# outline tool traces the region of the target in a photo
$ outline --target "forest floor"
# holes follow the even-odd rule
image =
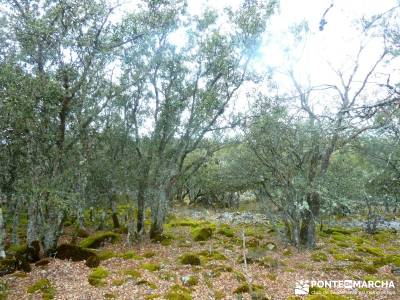
[[[178,214],[170,218],[165,228],[166,234],[163,241],[155,243],[145,240],[135,246],[129,248],[126,243],[126,237],[123,233],[117,243],[106,243],[95,252],[102,258],[99,268],[90,268],[85,265],[85,260],[76,262],[52,258],[48,264],[43,266],[32,265],[31,273],[16,272],[0,278],[1,284],[8,299],[168,299],[172,300],[201,299],[328,299],[400,299],[400,276],[392,274],[393,263],[398,265],[400,261],[400,241],[398,232],[384,231],[374,235],[367,235],[360,229],[333,228],[319,232],[318,245],[317,249],[299,251],[292,247],[284,244],[276,230],[264,220],[256,221],[251,224],[221,223],[212,215],[195,219]],[[368,288],[362,287],[351,289],[313,288],[309,291],[315,295],[294,296],[295,283],[301,280],[330,280],[393,281],[395,288]],[[61,242],[71,242],[73,229],[67,227]],[[245,237],[247,265],[243,261],[243,232]]]

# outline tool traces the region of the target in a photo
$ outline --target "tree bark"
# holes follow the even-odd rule
[[[163,231],[163,225],[165,220],[168,203],[169,198],[169,194],[168,190],[165,186],[161,186],[158,190],[158,195],[157,199],[155,199],[152,209],[151,214],[152,219],[150,233],[150,238],[152,239],[156,239],[162,235]]]
[[[3,215],[3,212],[1,206],[0,208],[0,259],[4,259],[6,257],[5,252],[4,246],[5,234]]]
[[[137,233],[140,235],[144,234],[144,226],[145,206],[145,184],[144,182],[140,182],[137,197],[137,205],[138,209],[137,218]]]

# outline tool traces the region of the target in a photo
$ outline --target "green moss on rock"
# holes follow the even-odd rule
[[[82,240],[79,245],[83,248],[98,248],[106,244],[107,243],[114,243],[120,239],[120,235],[114,232],[98,232]]]

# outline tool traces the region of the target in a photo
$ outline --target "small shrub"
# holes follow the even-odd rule
[[[103,286],[106,284],[104,280],[104,279],[108,277],[109,273],[110,272],[106,269],[102,267],[98,267],[94,269],[93,269],[89,276],[88,280],[90,284],[97,287],[102,286]]]

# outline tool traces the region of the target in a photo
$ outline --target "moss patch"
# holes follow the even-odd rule
[[[84,248],[98,248],[106,244],[107,243],[114,243],[120,239],[120,235],[114,232],[98,232],[86,238],[81,241],[79,245]]]
[[[192,298],[190,290],[182,286],[178,285],[175,285],[170,288],[169,292],[165,295],[165,299],[170,300],[192,300]]]
[[[157,289],[157,285],[146,280],[142,279],[143,280],[139,280],[137,283],[137,285],[146,285],[152,289]]]
[[[151,252],[147,252],[143,254],[143,257],[147,258],[151,258],[157,255],[155,254],[157,253]]]
[[[124,259],[131,259],[138,260],[143,258],[137,254],[133,251],[128,251],[124,253],[119,256],[120,257]]]
[[[249,293],[250,292],[250,288],[249,284],[246,283],[236,288],[234,291],[235,294]],[[254,284],[252,285],[251,286],[251,290],[254,292],[259,292],[264,290],[264,288],[263,287],[259,285]]]
[[[356,251],[360,253],[370,254],[376,256],[384,256],[384,253],[382,249],[376,247],[368,246],[358,246],[357,248],[356,246]]]
[[[351,267],[352,269],[361,270],[369,274],[373,274],[377,273],[377,268],[373,264],[363,263],[357,262],[359,263],[354,263]]]
[[[193,253],[187,253],[182,255],[179,258],[180,263],[184,264],[185,265],[200,265],[201,263],[200,256]]]
[[[94,269],[93,269],[88,278],[89,284],[92,284],[90,285],[98,287],[100,286],[104,286],[106,283],[104,279],[108,277],[109,273],[110,272],[106,269],[102,267],[98,267]]]
[[[130,277],[136,279],[140,278],[141,275],[140,272],[133,268],[127,268],[129,269],[124,269],[120,271],[120,274],[122,274]]]
[[[228,225],[226,224],[224,224],[220,226],[219,227],[216,233],[227,237],[232,237],[234,236],[234,232],[232,228]]]
[[[328,257],[326,253],[322,252],[316,252],[311,255],[311,259],[316,262],[328,261]]]
[[[211,260],[227,260],[227,257],[218,251],[211,251],[205,250],[198,253],[198,255],[199,255],[204,258],[204,259],[208,261]]]
[[[27,292],[31,294],[32,294],[38,291],[41,291],[42,295],[42,298],[45,300],[54,299],[55,295],[55,290],[52,286],[50,281],[47,279],[43,279],[39,280],[34,284],[27,289]]]
[[[194,228],[192,231],[192,236],[195,241],[204,241],[208,240],[212,237],[213,233],[213,228],[208,226],[204,227]]]
[[[348,254],[334,253],[333,256],[334,259],[340,261],[345,261],[360,262],[363,260],[358,256],[350,254]]]
[[[102,261],[117,257],[119,256],[118,254],[111,250],[103,250],[101,251],[95,252],[101,261]]]
[[[159,264],[153,263],[145,263],[141,265],[141,268],[152,272],[159,271],[161,267],[160,266]]]

